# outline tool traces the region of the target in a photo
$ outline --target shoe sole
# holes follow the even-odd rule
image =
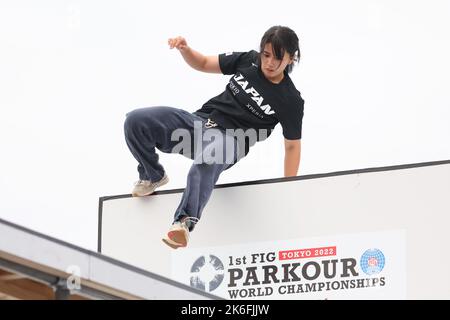
[[[132,197],[141,197],[150,195],[156,191],[156,189],[168,183],[169,181],[168,177],[165,181],[161,181],[159,185],[155,187],[152,191],[145,193],[141,194],[137,193],[132,193]]]
[[[148,193],[142,194],[132,193],[132,197],[142,197],[150,195],[153,193],[154,193],[155,190],[152,190],[154,191]]]
[[[183,229],[178,229],[180,230],[173,230],[169,231],[167,235],[169,239],[178,244],[182,247],[187,247],[188,237],[187,231]]]
[[[163,238],[162,240],[165,244],[174,249],[178,249],[178,248],[182,247],[182,245],[177,243],[176,243],[170,239],[168,238]]]

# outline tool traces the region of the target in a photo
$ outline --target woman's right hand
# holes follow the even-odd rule
[[[185,50],[188,46],[186,41],[184,37],[179,36],[175,38],[170,38],[168,41],[168,43],[170,47],[170,49],[176,48],[181,51]]]

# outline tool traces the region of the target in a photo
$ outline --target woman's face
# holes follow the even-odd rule
[[[278,83],[282,80],[284,76],[283,72],[288,64],[292,63],[293,59],[290,58],[289,54],[285,51],[283,59],[281,60],[278,59],[273,52],[272,45],[271,43],[267,43],[264,48],[263,52],[261,54],[261,69],[266,78],[271,82]]]

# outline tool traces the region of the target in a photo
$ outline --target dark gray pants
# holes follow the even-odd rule
[[[210,197],[219,176],[224,170],[228,169],[238,161],[238,150],[239,146],[236,138],[231,135],[227,135],[223,129],[206,127],[207,120],[184,110],[170,107],[148,107],[134,110],[126,114],[124,129],[126,142],[132,154],[138,162],[139,179],[144,180],[159,181],[165,174],[164,168],[159,162],[159,157],[154,148],[166,153],[181,153],[176,146],[181,142],[180,135],[176,135],[178,139],[172,137],[173,132],[188,134],[190,141],[190,148],[185,148],[182,154],[194,161],[187,178],[187,184],[180,203],[174,215],[174,222],[186,216],[200,219],[202,211]],[[223,161],[212,161],[208,155],[214,154],[214,150],[219,150],[220,147],[223,151]],[[209,141],[204,141],[206,137],[212,137]],[[191,224],[190,228],[191,232],[195,225]],[[196,127],[197,136],[193,133]],[[185,129],[180,131],[175,129]]]

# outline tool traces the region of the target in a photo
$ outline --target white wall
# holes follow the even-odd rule
[[[342,290],[343,296],[335,296],[327,292],[314,298],[319,299],[329,298],[372,299],[450,299],[450,275],[446,271],[450,262],[450,257],[443,253],[450,242],[449,223],[450,163],[443,164],[389,171],[357,173],[311,179],[229,187],[216,189],[203,213],[201,220],[191,234],[188,248],[174,250],[168,247],[161,241],[173,217],[166,213],[181,197],[181,193],[162,194],[143,198],[126,198],[103,201],[102,227],[102,253],[158,274],[189,284],[189,271],[186,278],[180,277],[199,256],[213,254],[220,258],[224,264],[227,278],[228,256],[240,257],[244,246],[246,252],[259,253],[312,248],[322,248],[336,244],[338,253],[333,259],[348,257],[349,247],[358,247],[356,258],[368,248],[377,248],[386,254],[385,273],[388,291],[369,291],[367,297],[353,290]],[[394,283],[405,292],[397,291],[392,295],[391,287]],[[341,244],[341,237],[353,237],[347,244]],[[309,295],[293,295],[294,299],[302,299]],[[385,237],[387,232],[394,234],[395,238]],[[308,259],[293,260],[305,264]],[[220,295],[217,290],[211,293]]]
[[[126,112],[137,107],[156,105],[171,105],[194,111],[211,97],[220,93],[227,82],[228,76],[202,74],[189,68],[177,52],[168,49],[167,38],[178,35],[184,35],[192,47],[206,54],[256,49],[263,32],[274,24],[289,25],[300,37],[303,60],[291,76],[305,99],[302,160],[300,174],[304,174],[445,159],[450,159],[450,99],[446,91],[450,84],[449,2],[445,0],[421,1],[389,0],[375,1],[235,1],[153,1],[0,0],[0,102],[2,123],[0,127],[1,162],[0,169],[0,217],[91,249],[96,249],[98,196],[129,193],[137,177],[135,160],[127,149],[123,136],[123,123]],[[283,175],[283,147],[280,127],[269,140],[254,147],[249,156],[220,178],[219,183],[277,177]],[[161,159],[172,179],[166,189],[183,187],[190,162],[177,155],[163,155]]]

